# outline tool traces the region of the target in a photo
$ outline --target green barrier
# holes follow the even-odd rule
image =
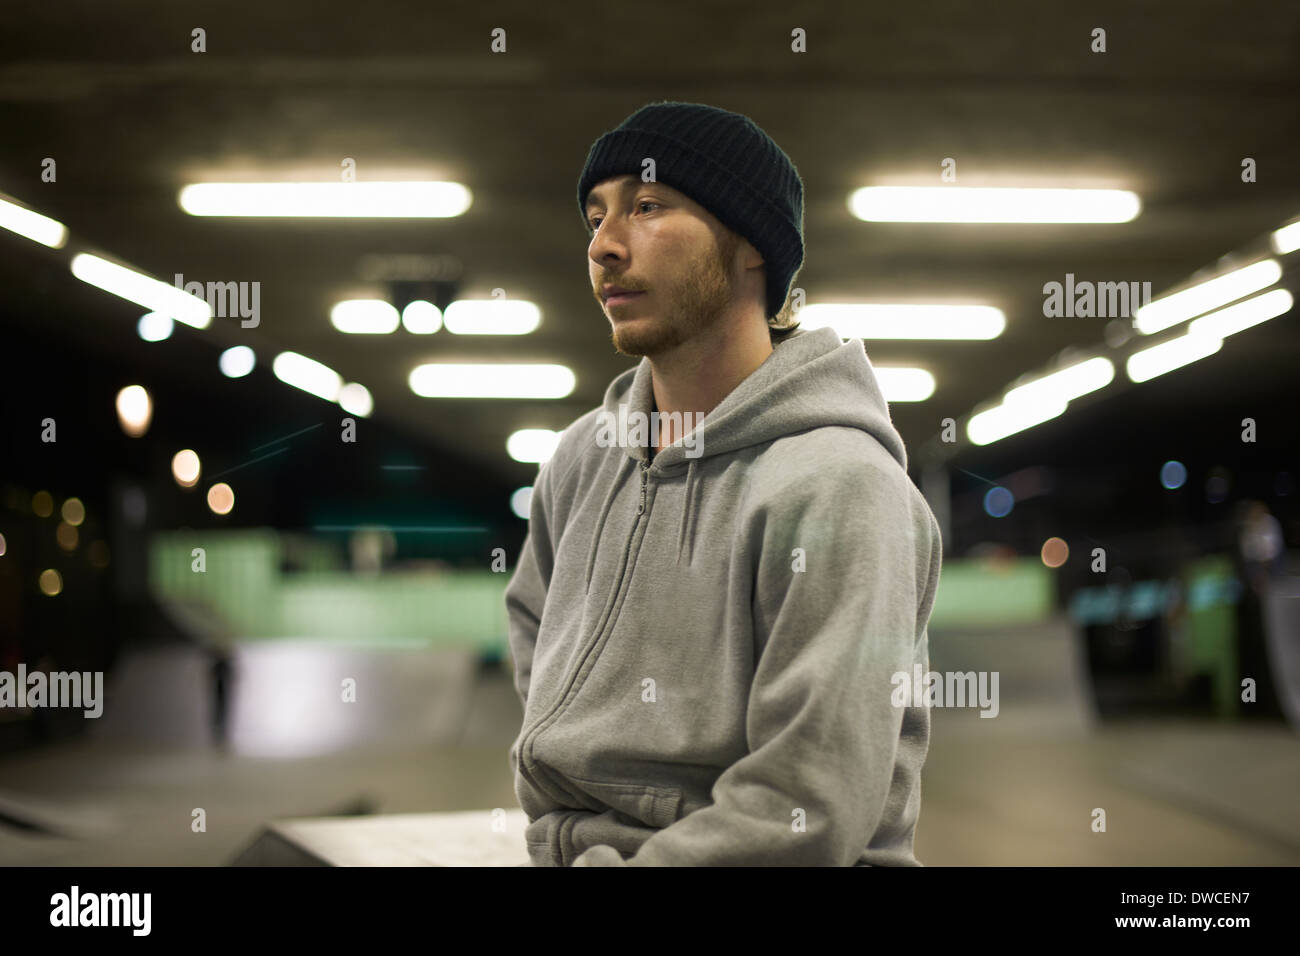
[[[1182,646],[1175,663],[1175,669],[1183,675],[1206,673],[1210,675],[1215,716],[1230,718],[1236,716],[1239,697],[1237,648],[1236,580],[1231,561],[1227,556],[1210,556],[1190,562],[1183,572],[1187,602]]]
[[[511,574],[486,571],[393,571],[370,575],[321,568],[333,563],[327,551],[308,551],[305,563],[314,570],[281,573],[284,540],[272,529],[244,531],[176,531],[154,534],[149,548],[150,588],[158,598],[202,603],[221,619],[226,628],[240,639],[308,638],[378,646],[468,646],[501,656],[507,649],[508,624],[503,595]],[[204,548],[204,572],[194,571],[194,548]]]
[[[1046,621],[1052,615],[1055,598],[1054,572],[1043,564],[1039,558],[1008,559],[953,559],[944,561],[930,621],[931,628],[974,626],[982,627],[1026,624]]]
[[[500,655],[506,653],[508,629],[504,592],[513,571],[392,571],[367,576],[329,568],[333,561],[328,550],[314,550],[295,540],[295,555],[313,569],[284,574],[280,569],[285,542],[280,533],[267,529],[231,531],[173,531],[154,534],[150,549],[150,586],[158,597],[204,602],[241,640],[301,637],[362,643],[439,646],[470,646]],[[1052,614],[1055,585],[1053,572],[1035,558],[975,560],[953,559],[944,563],[930,622],[932,627],[995,626],[1042,622]],[[193,548],[204,548],[206,571],[193,572]]]

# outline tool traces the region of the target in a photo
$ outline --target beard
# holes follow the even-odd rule
[[[734,296],[734,285],[729,271],[740,239],[738,235],[727,232],[719,243],[715,243],[709,255],[689,262],[686,270],[673,285],[657,284],[653,292],[659,300],[656,311],[611,320],[611,342],[618,353],[631,357],[654,356],[676,348],[719,322]]]

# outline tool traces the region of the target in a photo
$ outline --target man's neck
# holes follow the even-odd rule
[[[681,345],[670,352],[650,358],[655,409],[660,413],[660,427],[656,451],[660,451],[682,438],[693,429],[697,421],[716,407],[774,352],[768,326],[750,322],[734,328],[719,323],[710,331]],[[680,428],[665,416],[680,412]]]

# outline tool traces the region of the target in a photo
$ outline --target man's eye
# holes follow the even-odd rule
[[[595,231],[599,226],[600,217],[593,217],[587,221],[591,229]],[[649,205],[650,206],[658,207],[662,204],[647,200],[638,202],[638,207]]]

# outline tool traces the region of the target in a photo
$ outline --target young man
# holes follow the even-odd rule
[[[859,339],[844,344],[832,329],[794,330],[778,321],[803,254],[803,185],[787,155],[747,117],[699,104],[660,102],[637,111],[593,145],[579,183],[578,201],[590,234],[588,272],[618,351],[642,360],[610,383],[602,405],[570,424],[533,486],[528,536],[506,594],[515,685],[524,706],[523,728],[509,751],[517,796],[530,821],[525,840],[535,865],[919,865],[912,848],[930,723],[924,701],[898,700],[895,675],[929,670],[927,626],[939,575],[942,548],[935,518],[906,472],[906,454]],[[667,418],[669,428],[637,428]]]

